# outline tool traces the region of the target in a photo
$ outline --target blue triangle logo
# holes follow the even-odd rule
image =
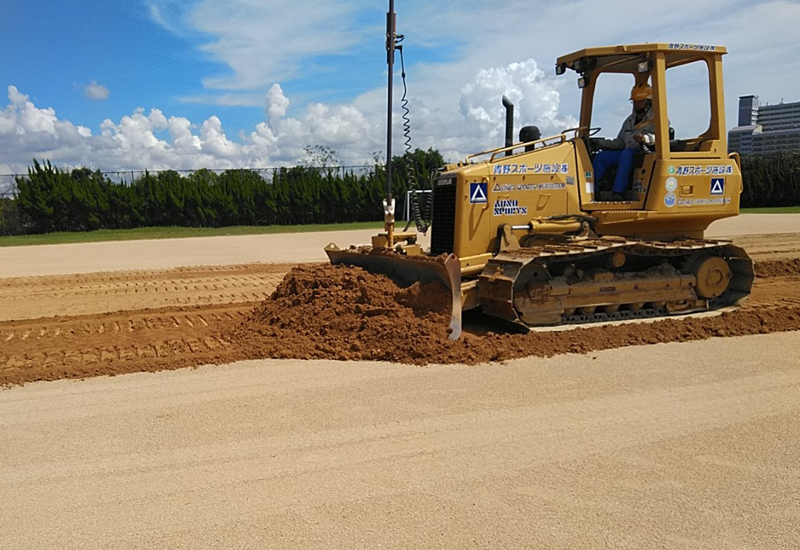
[[[487,194],[487,183],[481,182],[476,182],[474,183],[470,183],[470,203],[477,204],[488,203]]]

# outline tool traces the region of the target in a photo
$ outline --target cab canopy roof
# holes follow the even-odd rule
[[[637,69],[639,63],[649,60],[657,54],[664,54],[667,68],[705,59],[716,58],[728,52],[724,46],[700,44],[672,43],[647,43],[639,44],[594,47],[584,49],[559,57],[556,62],[556,74],[562,74],[568,68],[580,73],[591,71],[626,73],[642,72]]]

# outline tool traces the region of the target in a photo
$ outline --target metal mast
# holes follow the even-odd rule
[[[387,234],[387,248],[392,248],[394,244],[394,201],[392,197],[392,150],[393,78],[394,55],[396,44],[396,21],[394,9],[394,0],[389,0],[389,10],[387,14],[386,35],[386,43],[388,72],[387,131],[387,150],[386,173],[386,199],[384,200],[385,230]]]

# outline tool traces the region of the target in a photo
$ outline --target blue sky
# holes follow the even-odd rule
[[[106,118],[118,119],[139,105],[160,105],[169,110],[181,107],[175,96],[175,92],[202,88],[195,75],[214,69],[215,64],[202,59],[191,42],[173,35],[150,22],[144,5],[132,2],[41,0],[27,0],[23,2],[11,2],[11,12],[0,38],[0,46],[4,52],[16,52],[0,66],[0,77],[5,85],[13,84],[40,106],[51,107],[74,122],[96,128]],[[95,81],[111,91],[107,101],[92,101],[84,96],[84,87]]]
[[[271,167],[302,162],[308,145],[330,146],[345,165],[365,163],[384,150],[386,69],[383,32],[388,1],[257,0],[6,0],[0,46],[4,60],[0,67],[0,174],[23,172],[35,157],[66,167],[82,165],[103,170]],[[451,1],[395,0],[399,33],[403,33],[412,115],[412,138],[414,147],[436,147],[450,160],[500,144],[503,120],[499,97],[505,93],[517,103],[517,125],[537,123],[547,135],[572,125],[579,112],[574,73],[557,78],[552,71],[556,56],[589,46],[642,42],[681,42],[725,45],[730,53],[725,58],[726,109],[729,126],[734,125],[738,95],[757,94],[764,102],[799,101],[800,58],[796,39],[800,1],[706,1],[647,2],[622,0],[473,0]],[[686,99],[694,88],[691,79],[674,87],[675,107],[669,118],[685,129],[697,117]],[[609,94],[604,103],[603,134],[614,136],[630,107],[625,98]]]

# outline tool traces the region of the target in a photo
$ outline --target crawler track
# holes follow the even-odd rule
[[[539,239],[523,248],[504,252],[491,259],[480,276],[479,287],[480,303],[486,313],[522,328],[533,326],[582,323],[642,318],[717,309],[738,303],[750,294],[754,277],[752,261],[745,251],[729,242],[694,239],[668,242],[630,240],[622,237],[603,237],[581,240]]]

